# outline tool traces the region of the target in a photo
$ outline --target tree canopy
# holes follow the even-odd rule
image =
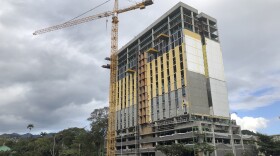
[[[272,136],[270,136],[263,134],[257,133],[258,140],[257,143],[259,147],[258,150],[266,156],[279,156],[280,152],[280,141],[274,141]]]
[[[193,149],[185,146],[182,144],[173,144],[171,145],[160,145],[156,147],[156,150],[160,151],[166,155],[167,156],[185,156],[191,154],[193,151]]]
[[[108,113],[109,107],[104,107],[106,108],[96,109],[93,111],[88,119],[91,123],[91,130],[86,130],[83,128],[69,128],[61,131],[57,133],[48,134],[42,131],[39,137],[29,138],[22,138],[15,141],[15,140],[0,139],[0,143],[4,145],[4,143],[12,149],[12,151],[3,153],[5,152],[0,153],[0,156],[9,156],[12,152],[14,156],[102,156],[104,153],[105,137],[107,132],[108,118]],[[33,124],[29,124],[26,128],[30,130],[35,127]]]

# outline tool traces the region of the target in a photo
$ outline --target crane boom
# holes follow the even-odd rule
[[[106,17],[113,15],[113,12],[112,12],[108,11],[110,12],[101,13],[96,15],[90,16],[83,18],[75,20],[74,20],[67,22],[57,25],[42,29],[38,30],[33,33],[33,35],[37,35],[53,31],[76,25],[88,22],[94,20]]]
[[[122,9],[118,9],[114,11],[109,11],[95,15],[90,16],[82,18],[75,20],[71,20],[71,21],[56,25],[46,28],[38,30],[33,33],[33,35],[37,35],[53,31],[80,24],[84,23],[98,19],[111,16],[115,14],[116,13],[118,14],[133,10],[140,9],[142,9],[149,5],[153,4],[154,3],[150,0],[146,0],[146,1],[139,3],[136,4],[126,8]]]

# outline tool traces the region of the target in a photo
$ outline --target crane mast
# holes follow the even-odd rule
[[[109,103],[109,116],[108,120],[107,141],[107,156],[115,156],[116,147],[115,149],[116,141],[116,132],[115,123],[116,101],[116,94],[115,89],[116,91],[117,75],[117,62],[118,40],[118,25],[119,21],[118,18],[118,14],[138,9],[144,9],[145,7],[153,4],[153,0],[144,0],[140,3],[136,3],[136,4],[126,8],[120,9],[118,8],[119,4],[118,0],[115,0],[114,4],[114,8],[113,11],[109,11],[95,15],[90,16],[74,20],[73,20],[60,24],[46,28],[38,30],[33,33],[33,35],[37,35],[69,27],[84,23],[98,19],[100,19],[106,17],[112,16],[111,49],[110,59],[109,57],[105,59],[111,61],[111,64],[105,65],[102,67],[110,69],[110,80]]]
[[[110,78],[110,84],[109,103],[109,115],[108,122],[107,141],[107,156],[115,156],[116,133],[115,124],[116,101],[116,94],[115,90],[116,88],[116,84],[117,60],[118,40],[118,12],[117,14],[118,8],[118,0],[115,0],[114,9],[114,15],[112,16],[112,20],[111,49],[111,53]]]

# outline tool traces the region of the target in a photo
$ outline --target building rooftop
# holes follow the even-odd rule
[[[130,41],[126,44],[120,49],[119,49],[118,53],[122,51],[137,40],[138,39],[146,33],[160,22],[169,16],[172,12],[176,11],[179,7],[182,7],[187,9],[195,13],[196,13],[198,18],[202,17],[207,18],[216,23],[217,21],[216,19],[204,13],[202,13],[198,14],[198,10],[182,2],[180,2],[178,3],[164,14],[154,22],[150,25],[144,30],[139,34],[136,36]]]

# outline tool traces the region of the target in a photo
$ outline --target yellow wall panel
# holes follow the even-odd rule
[[[134,103],[136,106],[137,100],[137,90],[136,83],[137,85],[136,79],[137,81],[136,77],[138,76],[135,72],[134,77]]]
[[[196,39],[201,40],[201,38],[199,34],[193,32],[186,29],[183,30],[184,35],[187,35]]]
[[[204,64],[205,71],[205,75],[208,79],[209,75],[208,62],[206,51],[206,45],[203,45],[202,50],[203,52]]]
[[[133,80],[132,82],[133,76],[135,74],[130,74],[129,79],[129,88],[130,86],[129,91],[129,98],[130,104],[128,105],[132,106],[133,104],[132,97],[134,96],[132,95],[133,89]]]
[[[127,90],[126,96],[127,94],[127,107],[130,107],[130,75],[131,75],[130,73],[127,77],[127,89],[126,92]]]
[[[122,92],[122,84],[120,79],[119,84],[119,100],[120,108],[121,110],[121,106]]]
[[[157,83],[158,81],[158,87],[159,95],[162,95],[162,87],[161,78],[162,80],[161,75],[161,71],[164,69],[161,69],[161,57],[158,57],[157,62],[158,60],[158,78]]]
[[[151,78],[150,69],[151,63],[147,63],[147,87],[148,99],[151,99],[151,89],[150,84],[151,86],[150,76]]]
[[[120,80],[118,84],[119,88],[119,92],[118,90],[119,94],[119,100],[118,98],[119,104],[119,110],[121,110],[121,97],[122,99],[121,95],[122,89],[121,91],[122,85],[121,87],[121,82]]]
[[[163,64],[164,72],[163,70],[164,74],[164,92],[167,93],[168,93],[168,87],[167,83],[168,85],[167,78],[167,65],[166,61],[167,63],[166,53],[164,53],[163,56]]]
[[[122,82],[122,100],[123,98],[122,103],[122,109],[126,108],[125,107],[125,100],[126,102],[125,95],[125,88],[126,90],[125,85],[125,80],[123,77]]]
[[[121,81],[121,80],[117,83],[119,83],[118,87],[119,85],[119,110],[121,110],[121,105],[122,91],[122,87],[121,83],[122,85]]]
[[[153,89],[152,87],[153,94],[152,97],[156,97],[156,82],[155,84],[156,80],[155,63],[155,58],[152,62],[152,78],[153,82],[152,80],[152,85]]]
[[[116,111],[120,110],[119,109],[119,105],[118,96],[119,93],[118,92],[118,84],[119,82],[116,83],[116,89],[115,87],[116,91],[115,89],[116,93]]]
[[[171,91],[174,91],[174,77],[173,62],[173,58],[172,49],[169,53],[169,72],[170,76],[169,74],[170,78],[170,83]]]
[[[126,102],[126,106],[124,107],[128,107],[129,105],[128,100],[128,96],[129,92],[128,91],[129,83],[127,75],[125,78],[125,95],[126,99],[125,97]]]
[[[184,72],[184,76],[185,76],[184,80],[185,82],[184,83],[186,87],[187,85],[187,80],[188,82],[187,77],[187,72],[186,71],[187,67],[186,60],[187,62],[186,56],[185,43],[182,44],[182,49],[183,53],[182,51],[183,56],[183,60]]]
[[[177,88],[182,88],[181,82],[181,78],[180,65],[180,55],[179,46],[177,46],[176,48],[175,46],[175,51],[176,65],[176,72],[177,70],[176,74]]]

